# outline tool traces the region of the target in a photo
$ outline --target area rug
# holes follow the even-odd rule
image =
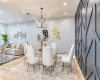
[[[33,67],[31,66],[30,65],[29,72],[27,72],[27,64],[24,64],[24,62],[20,63],[19,65],[15,66],[8,71],[9,70],[5,71],[7,70],[2,70],[2,67],[0,67],[0,75],[4,75],[13,76],[14,78],[14,80],[77,80],[77,77],[74,69],[73,68],[71,73],[69,66],[65,65],[65,68],[63,72],[62,69],[62,63],[57,63],[57,65],[54,70],[51,77],[50,73],[49,68],[47,68],[45,73],[42,74],[43,68],[41,65],[40,70],[38,64],[36,67],[35,73]]]
[[[22,57],[22,55],[18,56],[10,55],[0,55],[0,65],[1,65],[8,62],[16,59]]]

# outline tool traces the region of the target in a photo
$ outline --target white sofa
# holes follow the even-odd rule
[[[23,55],[24,53],[24,48],[22,44],[11,44],[11,47],[10,48],[6,48],[6,50],[8,54],[16,55],[20,56],[18,55]]]

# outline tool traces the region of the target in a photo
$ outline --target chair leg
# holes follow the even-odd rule
[[[39,66],[39,71],[40,69],[40,63],[38,64]]]
[[[46,66],[44,67],[45,73],[46,75]]]
[[[33,70],[35,73],[35,64],[33,64]]]
[[[52,73],[54,69],[54,66],[51,66],[51,75],[52,77]]]
[[[44,70],[44,64],[43,67],[42,76],[42,80],[43,80],[43,76]]]
[[[35,63],[34,65],[34,73],[35,71]]]
[[[63,67],[62,71],[64,71],[64,61],[63,63]]]
[[[33,64],[33,67],[35,73],[35,64]]]
[[[45,66],[43,64],[43,69],[42,74],[43,76]]]
[[[52,66],[51,68],[51,77],[52,75]]]
[[[25,56],[24,63],[25,65],[26,59],[26,58]]]
[[[72,73],[72,67],[70,63],[70,69]]]
[[[52,67],[53,69],[54,72],[54,66]]]
[[[28,62],[27,73],[29,69],[29,64]]]
[[[56,56],[54,62],[55,60],[55,66],[56,68],[56,63],[57,59]]]

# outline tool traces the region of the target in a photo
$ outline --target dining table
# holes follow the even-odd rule
[[[42,51],[36,51],[35,55],[36,53],[36,57],[40,58],[39,59],[39,63],[42,63]],[[62,57],[61,56],[57,56],[57,54],[55,58],[56,58],[56,61],[61,61]]]

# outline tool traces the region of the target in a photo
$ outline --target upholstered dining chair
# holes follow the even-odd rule
[[[34,69],[34,73],[35,71],[35,66],[37,62],[38,64],[38,60],[35,55],[34,48],[33,50],[32,45],[28,45],[26,46],[27,54],[27,59],[28,65],[27,72],[28,70],[30,65],[33,65]]]
[[[52,71],[53,67],[53,59],[50,46],[47,46],[43,48],[43,59],[42,57],[43,61],[43,74],[44,72],[44,68],[46,71],[46,67],[51,67],[51,75],[52,77],[52,73],[53,69]]]
[[[62,56],[61,62],[62,60],[63,64],[63,68],[62,72],[64,69],[64,63],[67,63],[70,67],[70,68],[72,72],[71,65],[72,61],[74,52],[74,45],[72,45],[68,55],[64,56],[66,55]]]
[[[51,49],[54,61],[56,67],[56,59],[57,53],[56,44],[57,43],[53,42],[51,44]]]
[[[51,50],[53,55],[55,56],[57,54],[56,49],[56,44],[57,43],[53,42],[51,44]]]

